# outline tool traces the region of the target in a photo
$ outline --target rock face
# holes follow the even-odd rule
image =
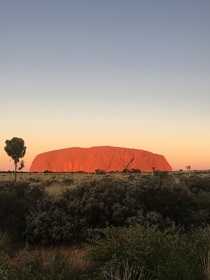
[[[172,171],[171,167],[163,155],[154,154],[150,152],[142,150],[125,148],[121,148],[108,146],[98,146],[100,147],[82,148],[69,148],[51,151],[40,154],[36,156],[31,165],[29,172],[43,172],[47,170],[54,172],[78,172],[76,171],[94,172],[97,170],[102,170],[106,172],[113,171],[122,171],[125,169],[131,170],[134,169],[139,169],[142,171],[149,172],[154,170],[165,171]]]

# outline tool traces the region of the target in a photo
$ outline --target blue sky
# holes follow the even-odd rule
[[[130,1],[120,0],[79,0],[75,1],[65,0],[56,1],[50,0],[6,0],[1,2],[0,15],[0,34],[1,38],[0,51],[0,107],[1,127],[0,144],[3,148],[0,152],[0,170],[10,168],[11,163],[3,150],[5,140],[16,136],[25,139],[27,148],[26,163],[26,170],[36,154],[49,150],[75,146],[86,147],[100,145],[108,145],[138,148],[164,155],[175,170],[190,164],[196,169],[210,169],[209,127],[210,117],[210,1],[204,0],[199,1],[139,0]]]

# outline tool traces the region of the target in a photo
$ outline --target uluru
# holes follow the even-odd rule
[[[29,172],[42,172],[46,171],[57,172],[77,172],[81,171],[88,172],[94,172],[97,170],[102,170],[106,172],[117,171],[122,171],[125,169],[131,170],[135,169],[139,169],[140,171],[149,172],[156,170],[163,171],[172,171],[172,168],[163,155],[156,154],[151,152],[138,149],[124,148],[108,146],[95,146],[97,147],[83,148],[77,147],[67,148],[45,152],[37,155],[34,159],[30,167]]]

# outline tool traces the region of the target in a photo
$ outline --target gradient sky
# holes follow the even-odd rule
[[[141,149],[164,155],[174,170],[186,169],[186,165],[191,165],[192,169],[210,169],[210,0],[202,0],[71,0],[0,0],[0,119],[1,123],[0,142],[0,170],[13,170],[12,162],[4,150],[5,140],[14,137],[23,138],[28,149],[24,158],[27,172],[34,157],[38,154],[46,151],[70,147],[86,147],[106,145]]]

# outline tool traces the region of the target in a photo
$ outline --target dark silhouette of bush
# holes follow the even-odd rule
[[[157,170],[153,172],[153,175],[163,179],[164,178],[168,178],[169,174],[169,172],[167,171],[161,171]]]
[[[190,227],[193,222],[192,212],[196,209],[196,205],[192,194],[189,189],[185,186],[171,181],[172,180],[163,180],[158,176],[155,181],[156,181],[156,186],[154,183],[145,185],[139,185],[138,200],[141,203],[145,205],[146,211],[155,211],[159,213],[164,219],[168,218],[173,221],[174,221],[177,226],[183,226],[186,228]]]
[[[131,174],[125,176],[131,178],[126,181],[124,175],[122,180],[113,178],[109,175],[96,180],[82,183],[80,186],[63,191],[57,198],[51,196],[46,192],[49,182],[42,181],[35,184],[31,181],[14,183],[10,181],[0,182],[0,229],[8,231],[20,235],[30,242],[79,242],[84,241],[95,234],[95,230],[104,228],[108,226],[121,227],[127,227],[137,225],[141,225],[147,227],[156,226],[160,229],[163,230],[173,225],[180,227],[184,231],[189,231],[194,227],[205,226],[210,223],[210,193],[206,185],[210,181],[202,181],[202,186],[199,190],[198,179],[193,177],[186,179],[183,176],[175,181],[173,176],[169,174],[160,177],[158,172],[156,176],[143,174],[139,175]],[[70,180],[64,181],[68,184],[74,183]]]
[[[9,233],[13,237],[16,239],[22,239],[24,238],[23,234],[25,230],[26,225],[25,220],[25,215],[33,208],[36,203],[38,199],[45,197],[45,192],[43,187],[31,187],[29,182],[17,182],[15,183],[11,181],[7,181],[5,182],[1,182],[0,187],[0,229],[5,231]]]
[[[191,176],[185,179],[185,183],[188,188],[189,188],[191,192],[196,193],[198,193],[202,191],[206,192],[210,192],[210,176],[206,176],[204,177],[197,175],[191,175]]]
[[[170,226],[173,222],[179,225],[183,225],[183,221],[179,218],[184,214],[180,211],[185,211],[189,205],[187,198],[187,194],[183,195],[185,191],[179,196],[180,189],[170,188],[166,186],[162,186],[158,178],[153,177],[152,181],[156,188],[151,183],[151,179],[141,181],[144,184],[136,185],[123,180],[114,180],[110,178],[105,178],[98,181],[85,182],[80,187],[65,190],[60,197],[56,199],[51,197],[37,201],[37,203],[33,210],[27,216],[27,226],[26,235],[30,241],[41,241],[46,242],[61,241],[66,241],[71,242],[84,240],[94,234],[95,229],[99,229],[104,228],[108,225],[117,227],[138,224],[150,226],[155,224],[162,228]],[[177,210],[173,206],[178,203]]]
[[[73,185],[74,184],[74,180],[70,178],[66,178],[62,180],[62,183],[66,185]]]

